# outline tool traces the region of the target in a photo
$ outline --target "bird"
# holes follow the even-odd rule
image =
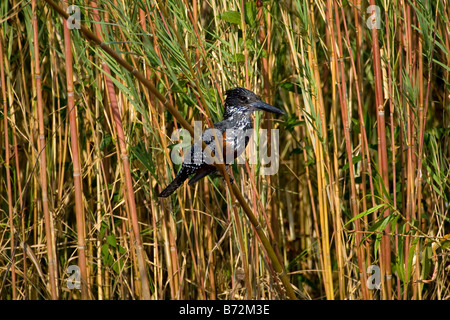
[[[215,152],[218,147],[222,149],[222,160],[226,159],[223,163],[230,165],[234,159],[240,156],[247,146],[250,139],[253,127],[251,116],[254,111],[263,111],[278,114],[285,114],[285,112],[271,105],[264,102],[253,92],[240,86],[226,91],[223,120],[213,124],[215,130],[205,130],[202,134],[202,139],[210,150],[202,150],[201,144],[196,141],[187,154],[178,173],[174,179],[158,196],[160,198],[165,198],[169,196],[190,177],[194,175],[189,181],[187,185],[192,185],[207,176],[215,173],[218,171],[212,160],[211,154],[216,157],[221,154]]]

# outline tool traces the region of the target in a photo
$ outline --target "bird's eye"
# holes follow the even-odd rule
[[[239,101],[240,100],[243,102],[248,102],[248,97],[243,95],[240,95],[239,97]]]

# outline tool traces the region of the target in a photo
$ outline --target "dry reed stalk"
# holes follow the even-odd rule
[[[64,32],[65,58],[67,90],[69,119],[72,155],[73,163],[73,174],[75,193],[75,207],[77,227],[77,233],[78,265],[80,270],[81,292],[81,298],[84,300],[89,299],[89,280],[87,276],[87,272],[85,246],[84,206],[83,202],[82,181],[82,176],[80,160],[78,136],[77,123],[77,109],[75,105],[73,86],[73,71],[72,50],[71,52],[72,45],[70,32],[67,25],[67,20],[63,20]]]
[[[381,63],[380,50],[378,41],[378,28],[372,27],[373,64],[375,83],[375,92],[377,116],[377,123],[379,144],[378,148],[379,158],[379,166],[381,169],[381,175],[385,190],[389,193],[389,180],[387,158],[387,149],[385,129],[385,113],[383,97]],[[382,258],[386,280],[382,279],[382,283],[386,283],[386,299],[391,300],[392,282],[391,261],[390,238],[387,236],[383,236],[381,245],[382,249]],[[391,214],[388,208],[383,213],[384,217],[387,217]],[[383,193],[385,201],[388,201],[388,195]],[[390,227],[388,224],[385,231],[390,233]],[[371,5],[375,5],[375,1],[371,0]]]
[[[10,153],[8,117],[8,106],[6,92],[6,88],[4,64],[3,45],[3,31],[0,29],[0,71],[2,95],[3,112],[4,122],[4,136],[5,158],[6,179],[7,189],[8,209],[8,213],[10,232],[10,255],[11,273],[12,295],[13,300],[17,300],[16,273],[15,263],[16,264],[15,252],[17,244],[16,245],[15,233],[18,231],[14,229],[13,206],[13,192],[11,184],[10,159]]]
[[[315,120],[318,122],[315,132],[316,137],[315,141],[316,145],[315,149],[318,156],[317,161],[317,170],[319,201],[319,210],[322,232],[322,241],[324,260],[324,266],[326,274],[325,287],[327,298],[333,301],[334,297],[334,291],[331,261],[331,248],[330,250],[331,237],[329,236],[328,205],[327,174],[330,182],[334,181],[333,172],[331,169],[330,159],[327,144],[328,140],[326,135],[327,129],[326,130],[327,121],[325,117],[325,108],[322,89],[322,83],[318,66],[318,58],[316,45],[317,39],[316,26],[313,3],[312,0],[310,0],[309,12],[311,25],[311,42],[308,48],[308,53],[310,58],[309,62],[313,70],[314,84],[310,89],[315,93],[312,97],[313,105],[315,105],[315,114],[320,116]],[[321,137],[316,133],[321,132]],[[331,206],[333,205],[333,201],[331,201]],[[325,173],[325,168],[328,168]]]
[[[406,125],[406,146],[407,150],[406,155],[406,167],[405,171],[406,179],[406,222],[405,231],[407,235],[404,244],[405,268],[405,275],[409,273],[408,259],[405,258],[409,256],[410,248],[410,224],[415,214],[414,200],[414,179],[413,150],[414,146],[412,141],[414,140],[413,135],[414,134],[413,123],[411,117],[412,112],[410,102],[406,101],[405,105]],[[404,48],[406,55],[405,59],[406,63],[405,70],[410,84],[412,84],[412,77],[411,70],[412,66],[411,31],[411,19],[409,3],[402,1],[402,5],[404,20],[404,37],[402,37]],[[403,299],[407,299],[407,289],[409,284],[406,280],[403,295]]]
[[[247,29],[245,21],[245,14],[241,14],[240,16],[241,22],[241,26],[243,43],[244,51],[243,50],[244,58],[244,68],[245,84],[248,89],[250,86],[249,77],[248,56],[247,43],[246,45],[247,37]],[[244,0],[240,0],[240,12],[244,13],[245,9]]]
[[[308,51],[309,61],[314,72],[315,83],[311,85],[310,89],[320,98],[318,100],[312,95],[312,103],[315,115],[320,114],[320,120],[321,129],[317,128],[314,131],[314,147],[316,155],[316,159],[317,163],[316,170],[318,185],[319,223],[320,221],[322,251],[324,263],[324,282],[327,299],[334,299],[334,294],[331,267],[329,226],[327,188],[327,184],[325,174],[325,167],[327,167],[327,161],[322,142],[322,138],[318,134],[319,131],[324,133],[325,120],[323,116],[323,103],[321,100],[321,83],[320,78],[317,72],[316,52],[313,39],[312,43],[312,47],[308,47]]]
[[[334,207],[333,209],[336,215],[335,221],[336,239],[336,251],[338,268],[339,290],[339,299],[345,299],[345,288],[344,261],[346,260],[345,253],[345,245],[343,239],[342,217],[340,195],[338,181],[339,174],[338,151],[339,150],[338,143],[337,127],[338,115],[336,87],[336,65],[337,61],[335,59],[334,47],[331,42],[334,38],[334,31],[331,0],[327,0],[326,21],[328,22],[327,26],[328,32],[328,40],[327,44],[330,51],[330,63],[332,90],[332,94],[331,117],[330,121],[333,133],[333,158],[334,178],[330,185],[334,187],[332,190],[334,196],[333,201]]]
[[[22,173],[20,166],[19,159],[19,150],[17,140],[17,133],[16,128],[17,124],[14,107],[13,109],[12,107],[10,116],[11,120],[11,124],[14,148],[15,168],[16,173],[16,177],[21,177]],[[19,199],[19,210],[15,210],[19,212],[18,216],[20,220],[20,228],[18,228],[21,232],[22,239],[26,238],[25,237],[25,221],[23,193],[22,184],[21,179],[17,179],[17,195]],[[23,275],[24,287],[28,289],[27,264],[27,259],[23,258]],[[9,74],[11,68],[9,63],[7,59],[1,59],[2,61],[2,70],[3,68],[3,63],[5,63],[4,67],[7,73]],[[18,41],[19,54],[21,63],[21,65],[25,65],[23,62],[22,45],[21,41]],[[14,95],[11,91],[13,90],[8,90],[9,96],[9,101],[12,105]],[[25,81],[25,75],[22,67],[20,80],[24,85]],[[0,46],[2,46],[4,37],[3,30],[0,30]],[[6,87],[11,88],[11,80],[8,76],[8,78]],[[26,104],[28,100],[28,96],[24,97],[22,95],[22,101]],[[24,299],[28,299],[28,290],[24,290]],[[7,88],[2,85],[2,88]],[[3,102],[6,104],[6,101]],[[21,246],[22,248],[25,246]]]
[[[257,18],[259,21],[258,39],[259,43],[266,53],[266,55],[261,58],[260,66],[263,83],[263,97],[269,104],[273,104],[273,95],[271,73],[271,63],[275,58],[271,49],[272,41],[272,27],[270,9],[268,8],[267,14],[264,15],[262,6],[257,9]],[[269,234],[274,241],[279,242],[278,237],[275,238],[274,233],[272,229],[279,230],[279,225],[276,213],[281,212],[277,195],[275,193],[275,198],[271,201],[267,203],[269,215],[268,218],[266,211],[260,202],[262,212],[265,219]],[[271,152],[272,149],[270,135],[270,130],[273,126],[272,117],[269,113],[265,113],[265,121],[267,130],[267,152]],[[254,183],[254,179],[250,179],[253,186],[254,186],[253,193],[255,195],[254,200],[254,206],[256,209],[256,200],[259,196]],[[267,185],[272,185],[273,180],[271,175],[266,177]],[[255,177],[254,168],[253,166],[251,176],[247,167],[247,170],[251,178]],[[280,256],[278,246],[275,247],[278,256]],[[268,220],[270,216],[272,220]],[[268,222],[273,221],[273,223]]]
[[[34,47],[34,72],[36,83],[37,107],[37,114],[39,129],[38,149],[39,153],[40,175],[40,180],[44,218],[47,251],[49,272],[49,279],[50,293],[53,300],[58,299],[57,282],[57,262],[54,255],[54,239],[52,233],[51,218],[49,208],[49,201],[47,189],[48,188],[47,177],[47,164],[45,148],[46,144],[45,139],[45,133],[43,107],[41,80],[39,46],[36,0],[32,0],[32,9],[33,33],[34,37],[33,41]]]
[[[347,159],[349,165],[350,183],[350,200],[352,213],[354,217],[358,214],[359,210],[357,196],[353,163],[352,152],[352,148],[350,138],[350,123],[348,117],[349,112],[347,104],[345,74],[343,60],[343,50],[339,19],[338,7],[336,2],[334,2],[334,10],[336,22],[336,34],[338,45],[337,49],[333,40],[335,56],[336,54],[335,60],[339,62],[339,68],[336,64],[338,79],[340,75],[340,82],[338,82],[338,89],[342,119],[344,130],[344,136],[346,149]],[[357,232],[355,239],[358,264],[363,299],[367,300],[369,296],[366,284],[367,277],[366,274],[366,262],[364,244],[360,233],[361,229],[361,219],[355,219],[355,228]]]
[[[362,101],[360,89],[362,86],[359,79],[355,62],[350,46],[350,39],[348,31],[344,12],[341,6],[341,11],[342,19],[344,27],[346,44],[349,53],[351,64],[351,69],[355,78],[355,85],[357,96],[358,112],[360,124],[360,129],[362,138],[361,141],[362,158],[364,159],[366,154],[366,161],[363,163],[367,163],[368,172],[371,194],[374,195],[372,176],[371,165],[368,142],[365,123],[364,120],[362,108]],[[365,185],[365,173],[360,174],[363,176],[362,196],[363,204],[363,211],[367,211]],[[366,265],[371,265],[370,258],[369,249],[366,245],[367,250],[366,255]],[[372,196],[372,206],[375,207],[375,197]],[[365,216],[364,224],[368,226],[367,220],[367,216]],[[371,293],[366,291],[366,297]],[[364,284],[362,288],[365,288]]]

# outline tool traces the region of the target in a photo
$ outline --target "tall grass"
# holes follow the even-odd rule
[[[0,297],[4,299],[439,299],[449,299],[449,171],[450,52],[449,7],[446,1],[242,1],[193,0],[145,1],[110,1],[75,2],[81,17],[79,30],[62,18],[71,3],[46,1],[5,1],[0,4],[1,145],[0,222]],[[165,200],[156,196],[174,177],[180,166],[171,162],[171,152],[178,142],[171,133],[182,127],[192,132],[193,121],[202,120],[205,129],[222,118],[225,90],[237,86],[247,87],[261,95],[264,100],[286,111],[285,118],[255,113],[255,128],[279,129],[280,168],[276,175],[263,176],[261,162],[232,165],[233,185],[221,165],[222,176],[204,179],[193,187],[183,186]],[[261,148],[261,136],[247,148]]]

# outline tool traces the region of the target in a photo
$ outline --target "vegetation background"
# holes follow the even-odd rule
[[[407,0],[391,1],[287,0],[283,1],[209,0],[130,1],[114,0],[65,2],[8,0],[0,3],[1,134],[0,227],[0,299],[372,299],[450,299],[449,141],[450,107],[450,9],[448,1]],[[235,182],[232,189],[223,178],[208,178],[192,187],[183,186],[167,200],[155,197],[171,180],[179,169],[170,159],[171,148],[179,142],[170,138],[175,129],[192,125],[194,120],[202,120],[205,128],[222,118],[224,91],[236,86],[247,87],[288,114],[284,117],[256,113],[254,120],[256,128],[278,128],[280,169],[273,177],[260,175],[261,165],[232,165]],[[251,148],[259,148],[260,136]],[[61,16],[69,12],[68,23]]]

